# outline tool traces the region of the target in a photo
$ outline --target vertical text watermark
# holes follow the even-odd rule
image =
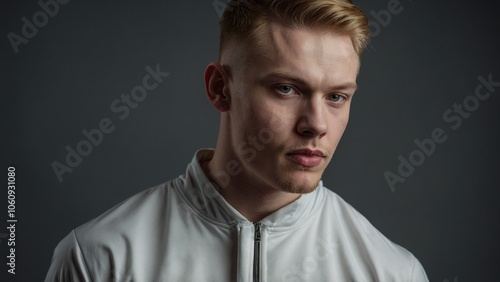
[[[16,214],[16,171],[15,167],[8,167],[7,176],[7,203],[8,201],[7,212],[8,216],[7,223],[7,231],[8,233],[6,237],[7,238],[8,254],[7,258],[8,272],[9,273],[14,275],[16,268],[16,225],[17,221]]]

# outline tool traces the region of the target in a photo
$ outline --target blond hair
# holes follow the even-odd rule
[[[250,40],[258,40],[258,31],[262,29],[266,24],[272,21],[277,22],[292,28],[319,28],[341,33],[350,36],[355,52],[360,56],[368,43],[369,37],[369,32],[368,19],[360,9],[349,0],[231,0],[225,10],[220,22],[221,33],[220,44],[220,55],[231,42],[238,42]]]

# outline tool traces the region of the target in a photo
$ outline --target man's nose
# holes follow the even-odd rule
[[[304,105],[299,110],[299,118],[297,126],[297,132],[301,135],[305,137],[322,137],[326,134],[327,130],[327,111],[325,103],[321,97],[312,97],[304,101]]]

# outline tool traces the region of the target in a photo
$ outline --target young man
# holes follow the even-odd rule
[[[230,3],[221,22],[221,39],[220,62],[209,63],[205,73],[206,92],[210,102],[221,114],[219,134],[215,150],[199,150],[187,168],[185,175],[136,195],[101,216],[71,232],[56,248],[46,281],[360,281],[428,281],[423,268],[411,253],[393,243],[381,234],[361,215],[334,193],[322,186],[321,177],[334,152],[348,122],[350,104],[356,88],[356,78],[360,67],[359,57],[368,39],[368,21],[361,11],[348,0],[239,0]]]

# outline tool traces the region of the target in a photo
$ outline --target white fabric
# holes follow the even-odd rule
[[[55,250],[51,265],[45,281],[142,281],[146,282],[207,281],[221,282],[226,281],[253,281],[254,247],[254,224],[246,219],[223,199],[209,181],[200,166],[200,161],[212,158],[213,150],[201,150],[196,153],[185,174],[164,184],[146,190],[121,203],[97,218],[77,228],[61,241]],[[261,221],[260,282],[293,281],[322,282],[331,281],[378,281],[417,282],[428,281],[421,264],[410,252],[393,243],[376,230],[365,218],[337,195],[320,184],[314,192],[303,195],[296,201],[270,215]]]

